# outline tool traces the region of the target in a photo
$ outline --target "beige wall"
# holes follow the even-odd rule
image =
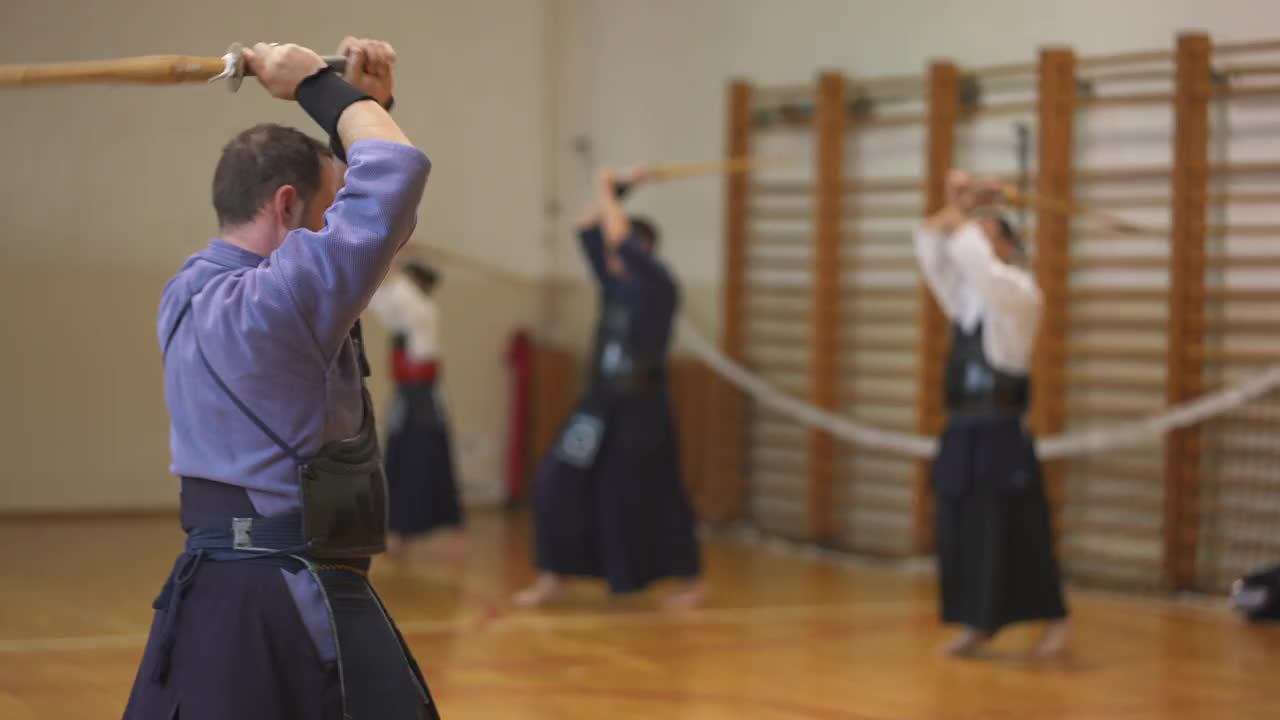
[[[6,411],[0,430],[0,446],[9,467],[0,481],[0,511],[166,508],[176,503],[175,485],[168,473],[168,431],[154,322],[158,294],[169,275],[166,271],[91,268],[40,261],[9,265],[0,270],[0,321],[10,339],[7,352],[0,353],[0,376],[5,378]],[[455,452],[470,502],[491,502],[501,497],[509,395],[504,354],[509,335],[516,325],[535,326],[541,292],[533,283],[492,283],[489,278],[456,273],[448,275],[439,295],[444,321],[444,392],[454,424]],[[386,333],[373,321],[366,329],[375,375],[371,383],[379,407],[386,408],[390,393]],[[73,288],[75,292],[50,294],[50,288]]]
[[[10,91],[0,93],[0,138],[8,170],[0,175],[0,304],[9,348],[0,358],[6,400],[0,450],[9,461],[0,483],[0,510],[170,506],[177,500],[168,474],[167,427],[153,327],[160,287],[186,256],[216,232],[208,199],[210,178],[220,146],[236,131],[261,120],[289,123],[314,132],[312,123],[297,107],[269,98],[251,80],[234,96],[221,87],[84,87]],[[476,499],[494,496],[501,478],[507,395],[501,351],[511,328],[538,321],[539,297],[533,284],[546,254],[545,141],[552,116],[546,103],[548,26],[541,1],[469,0],[255,2],[233,0],[203,7],[150,0],[104,3],[63,0],[10,0],[0,27],[0,62],[66,61],[156,53],[220,54],[232,40],[297,41],[330,53],[347,32],[389,39],[400,53],[396,117],[435,163],[415,239],[436,243],[526,276],[530,281],[495,283],[481,275],[447,268],[444,289],[446,385],[468,494]],[[376,352],[382,352],[378,328],[370,328]]]

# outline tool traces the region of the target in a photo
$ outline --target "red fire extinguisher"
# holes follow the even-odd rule
[[[525,491],[525,460],[527,451],[530,398],[533,376],[533,355],[532,338],[522,327],[514,332],[509,341],[506,354],[507,364],[511,371],[511,385],[512,397],[507,448],[507,475],[506,482],[508,503],[514,503],[523,498]]]

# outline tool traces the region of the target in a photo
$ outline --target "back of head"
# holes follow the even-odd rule
[[[212,187],[213,203],[220,228],[236,227],[252,221],[280,187],[290,184],[307,203],[320,188],[322,183],[323,161],[333,157],[332,151],[324,144],[295,129],[275,124],[261,124],[240,133],[224,146],[214,176]]]
[[[650,253],[656,252],[660,239],[660,232],[655,224],[647,218],[640,216],[631,216],[629,219],[632,231],[645,246]]]
[[[980,207],[975,212],[976,218],[981,222],[990,223],[993,242],[998,240],[1001,247],[996,253],[1006,262],[1022,263],[1027,260],[1027,249],[1021,234],[1016,227],[1010,215],[1002,209],[997,207]]]
[[[402,269],[423,294],[430,294],[439,281],[439,274],[432,266],[417,260],[407,262],[403,265]]]

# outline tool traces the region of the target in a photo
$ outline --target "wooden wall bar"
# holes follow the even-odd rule
[[[847,99],[848,82],[841,72],[827,72],[818,77],[815,150],[814,219],[809,400],[815,406],[834,411],[839,408],[840,252],[843,211],[843,190],[845,143],[848,125]],[[833,534],[832,500],[836,469],[836,440],[822,430],[810,430],[809,435],[809,462],[808,507],[810,532],[815,541],[828,544]]]
[[[1170,405],[1182,403],[1202,393],[1203,358],[1187,350],[1204,343],[1206,216],[1209,169],[1209,103],[1213,90],[1211,78],[1211,46],[1207,34],[1183,34],[1178,40],[1176,55],[1176,80],[1173,185],[1169,307],[1167,400]],[[1198,527],[1198,503],[1201,448],[1199,427],[1175,431],[1166,440],[1165,457],[1166,498],[1165,503],[1165,583],[1173,589],[1189,588],[1194,582]]]
[[[707,478],[705,518],[719,522],[726,522],[740,518],[745,510],[749,490],[746,466],[747,424],[747,400],[741,393],[718,377],[708,377],[705,389],[709,402],[720,416],[718,423],[712,423],[706,441],[709,446],[701,461]],[[724,352],[737,363],[745,362],[747,245],[747,227],[752,177],[750,173],[730,173],[726,178],[722,313],[723,321],[722,340]],[[728,94],[728,123],[725,153],[728,158],[746,157],[752,153],[751,113],[753,90],[749,83],[740,80],[730,83]]]
[[[1065,428],[1065,376],[1067,348],[1064,341],[1068,324],[1067,272],[1071,238],[1070,217],[1041,208],[1036,217],[1035,275],[1044,297],[1042,320],[1033,358],[1033,395],[1031,412],[1032,426],[1038,436],[1056,435]],[[1041,52],[1039,70],[1039,127],[1037,189],[1039,195],[1069,205],[1073,202],[1073,159],[1076,94],[1076,62],[1073,52],[1063,49],[1046,49]],[[1044,478],[1051,509],[1056,512],[1062,505],[1064,469],[1059,461],[1045,464]]]
[[[960,116],[959,69],[951,62],[933,62],[928,77],[928,104],[926,132],[925,214],[931,214],[942,208],[945,201],[946,178],[952,167],[955,151],[955,128]],[[942,375],[949,334],[948,324],[929,289],[922,281],[919,289],[921,306],[918,374],[916,388],[916,432],[931,435],[939,434],[944,418],[942,395]],[[913,491],[913,544],[916,552],[928,552],[932,546],[932,496],[930,484],[931,461],[922,461],[918,463]]]
[[[745,329],[746,242],[751,177],[749,173],[729,173],[725,179],[725,203],[722,311],[723,315],[723,349],[728,356],[739,362],[744,359]],[[725,155],[728,159],[749,156],[752,150],[751,135],[751,122],[752,88],[749,83],[739,80],[730,84],[728,94],[728,123]]]
[[[1104,425],[1138,419],[1240,379],[1279,356],[1266,307],[1280,301],[1280,291],[1252,276],[1280,265],[1262,246],[1280,227],[1265,211],[1277,198],[1265,182],[1280,173],[1280,162],[1251,150],[1209,162],[1209,106],[1247,99],[1251,106],[1276,96],[1280,86],[1214,83],[1210,71],[1214,50],[1204,33],[1180,36],[1176,51],[1077,59],[1069,48],[1044,49],[1037,63],[976,73],[992,94],[976,114],[959,108],[964,71],[947,62],[933,63],[922,83],[928,105],[891,115],[861,113],[847,103],[857,90],[839,73],[822,74],[816,88],[790,89],[800,113],[768,108],[771,91],[736,83],[730,90],[729,154],[762,153],[786,134],[815,146],[814,178],[729,178],[726,217],[725,348],[741,360],[747,342],[757,370],[780,390],[882,427],[936,434],[942,421],[941,362],[947,342],[947,326],[925,289],[881,278],[909,271],[907,219],[938,208],[956,149],[984,116],[1031,112],[1040,143],[1032,179],[1037,195],[1071,206],[1075,200],[1137,218],[1169,205],[1172,227],[1156,218],[1147,232],[1123,238],[1092,223],[1041,210],[1035,225],[1035,274],[1046,298],[1033,364],[1032,426],[1039,436]],[[1075,580],[1121,587],[1205,588],[1239,567],[1242,519],[1280,514],[1233,495],[1242,477],[1273,494],[1280,490],[1262,463],[1276,451],[1250,448],[1247,459],[1224,449],[1242,440],[1226,431],[1247,426],[1262,439],[1275,432],[1280,402],[1272,398],[1146,446],[1046,466],[1046,484],[1068,572]],[[788,521],[784,533],[872,553],[867,527],[893,526],[895,551],[928,552],[933,542],[927,465],[841,444],[781,417],[770,417],[764,433],[752,434],[745,455],[756,478],[749,499]],[[1157,115],[1172,106],[1174,163],[1114,164],[1091,135],[1076,148],[1077,118],[1087,115],[1089,133],[1132,106]],[[923,124],[926,177],[859,176],[848,160],[846,145],[875,142],[876,132],[912,134],[906,123]],[[1079,87],[1077,72],[1140,60],[1143,68],[1123,70],[1137,80],[1170,78],[1176,89],[1092,97]],[[1034,102],[1022,88],[993,80],[1013,73],[1036,81]],[[918,365],[907,369],[884,356],[918,352]],[[883,330],[889,315],[911,327],[912,336]],[[758,453],[761,441],[785,434],[787,442]],[[791,277],[786,282],[759,279],[769,273]],[[1206,206],[1212,206],[1216,225],[1206,224]],[[1248,205],[1238,219],[1225,208]],[[1212,131],[1229,134],[1234,126],[1224,122]]]

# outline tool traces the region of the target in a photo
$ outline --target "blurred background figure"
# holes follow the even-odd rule
[[[680,473],[675,426],[667,384],[667,359],[680,292],[669,270],[656,256],[659,234],[653,223],[625,215],[619,199],[644,178],[642,170],[622,179],[604,170],[597,180],[596,201],[578,224],[582,248],[600,290],[600,310],[589,374],[589,387],[536,476],[534,486],[536,563],[541,574],[532,586],[514,597],[517,605],[534,606],[555,600],[568,576],[605,578],[614,593],[635,592],[662,578],[679,577],[686,584],[664,604],[675,610],[699,606],[704,594],[693,514]]]
[[[417,260],[407,260],[391,273],[372,299],[369,307],[392,334],[391,368],[396,387],[394,400],[385,422],[386,447],[385,460],[389,495],[388,554],[402,560],[409,552],[411,542],[439,529],[452,530],[449,553],[456,558],[463,548],[461,531],[463,520],[448,420],[439,388],[441,374],[440,349],[440,313],[432,294],[441,279],[434,267]]]

